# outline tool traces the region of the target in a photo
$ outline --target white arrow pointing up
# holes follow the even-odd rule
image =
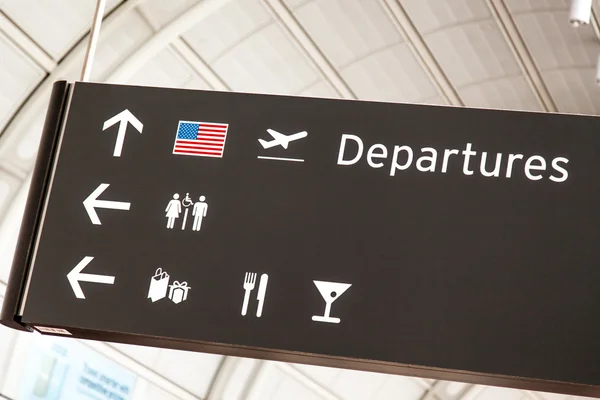
[[[93,274],[82,273],[82,270],[92,261],[94,257],[86,256],[67,274],[67,278],[77,299],[86,299],[79,283],[82,282],[87,282],[107,284],[114,284],[115,278],[114,276],[99,275]]]
[[[96,208],[112,209],[117,210],[126,210],[126,211],[130,209],[130,203],[126,202],[112,201],[100,200],[96,199],[108,188],[110,184],[102,183],[83,201],[83,205],[92,223],[97,225],[101,225],[101,222],[96,212]]]
[[[121,112],[113,117],[105,121],[103,127],[103,131],[111,127],[117,123],[119,123],[119,127],[116,139],[113,155],[115,157],[120,157],[123,145],[128,123],[130,123],[138,132],[142,133],[143,125],[127,108]]]

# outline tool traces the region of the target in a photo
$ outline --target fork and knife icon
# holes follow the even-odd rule
[[[241,314],[244,317],[247,313],[248,307],[251,293],[255,287],[257,277],[257,273],[253,273],[247,272],[244,279],[243,288],[245,291]],[[260,278],[257,297],[258,304],[257,309],[256,316],[261,317],[265,299],[267,286],[268,282],[268,274],[262,274]]]

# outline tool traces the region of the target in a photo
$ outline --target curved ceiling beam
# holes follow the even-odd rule
[[[11,164],[6,162],[6,157],[1,157],[5,152],[13,149],[17,141],[23,139],[22,134],[27,128],[36,115],[45,112],[46,102],[54,82],[64,78],[65,74],[77,68],[85,51],[85,39],[90,35],[88,34],[73,47],[63,59],[36,88],[19,108],[9,123],[2,132],[0,139],[0,166],[2,166],[17,176],[24,178],[29,172],[33,165],[33,158],[26,167]],[[103,25],[102,33],[105,35],[110,34],[135,8],[139,4],[145,0],[130,0],[122,3],[107,17]]]
[[[129,79],[148,62],[151,58],[177,39],[182,34],[189,30],[203,19],[233,0],[204,0],[186,10],[176,18],[163,27],[153,36],[128,57],[125,61],[110,74],[106,78],[106,82],[123,82]]]
[[[55,68],[57,64],[55,60],[37,43],[32,39],[17,25],[0,10],[0,31],[2,32],[30,58],[48,73]]]

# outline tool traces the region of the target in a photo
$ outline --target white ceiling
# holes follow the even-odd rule
[[[595,67],[600,48],[596,17],[591,25],[575,29],[568,24],[568,0],[109,0],[92,74],[92,80],[145,85],[241,91],[384,101],[591,114],[600,114],[600,90],[595,83]],[[0,292],[4,290],[52,82],[61,79],[78,80],[95,0],[0,0],[0,213]],[[370,399],[495,400],[566,400],[570,397],[350,371],[266,362],[176,351],[92,342],[87,345],[137,372],[143,383],[135,392],[138,399],[312,399],[361,400]],[[0,329],[0,353],[12,354],[10,372],[3,370],[5,362],[0,362],[0,393],[15,397],[12,379],[24,367],[15,350],[3,350],[2,343],[13,343],[26,349],[32,336]]]

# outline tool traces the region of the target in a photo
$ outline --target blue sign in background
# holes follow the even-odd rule
[[[31,347],[26,366],[21,379],[20,398],[26,400],[56,400],[60,399],[103,400],[128,400],[132,399],[136,378],[135,374],[74,340],[40,336],[35,338]]]

